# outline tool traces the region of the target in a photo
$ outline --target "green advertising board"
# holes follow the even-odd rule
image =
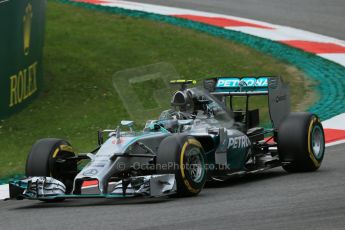
[[[22,109],[37,95],[42,85],[42,59],[44,40],[44,33],[46,0],[0,0],[0,118],[8,117],[9,115]]]

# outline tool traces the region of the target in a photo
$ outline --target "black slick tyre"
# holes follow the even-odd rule
[[[159,147],[156,162],[156,170],[158,174],[175,174],[175,177],[177,185],[177,191],[176,195],[179,197],[194,196],[200,193],[204,186],[207,178],[205,159],[205,154],[202,145],[195,138],[181,134],[167,137],[161,143]]]
[[[283,164],[284,169],[289,172],[301,172],[316,171],[320,166],[324,157],[325,147],[324,131],[321,123],[318,117],[314,114],[303,112],[298,113],[292,113],[283,121],[278,130],[278,136],[277,140],[278,144],[278,149],[280,160]]]
[[[27,177],[39,176],[43,176],[52,177],[60,181],[65,184],[66,188],[66,194],[71,193],[73,186],[73,180],[77,172],[77,162],[73,160],[65,160],[68,158],[74,157],[75,155],[71,146],[67,141],[59,139],[53,138],[39,139],[32,147],[28,155],[26,163],[26,168],[25,172]]]

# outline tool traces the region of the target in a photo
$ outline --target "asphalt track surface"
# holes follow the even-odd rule
[[[322,166],[317,172],[307,173],[288,174],[281,168],[274,169],[260,174],[233,179],[228,182],[204,189],[199,196],[190,198],[146,200],[141,199],[123,200],[107,200],[99,199],[77,200],[69,200],[62,203],[45,203],[38,201],[19,201],[13,200],[0,202],[0,229],[9,230],[28,229],[60,229],[163,229],[167,230],[184,229],[281,229],[314,229],[345,229],[345,160],[344,153],[345,145],[338,146],[328,147]]]
[[[183,8],[223,14],[241,17],[258,20],[275,24],[289,26],[345,40],[345,0],[186,0],[128,0],[131,1],[145,3],[149,3],[166,6],[170,6]]]

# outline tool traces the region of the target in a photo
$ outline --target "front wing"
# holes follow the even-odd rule
[[[11,181],[9,184],[10,198],[15,199],[47,200],[65,199],[72,198],[108,198],[143,197],[158,197],[171,195],[176,193],[176,182],[174,174],[162,174],[158,175],[154,175],[131,177],[125,180],[121,180],[113,184],[112,192],[105,194],[65,194],[65,185],[61,182],[51,177],[33,177],[21,180]]]

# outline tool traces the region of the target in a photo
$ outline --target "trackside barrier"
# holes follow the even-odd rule
[[[45,12],[46,6],[46,0],[9,0],[5,1],[0,1],[0,90],[0,118],[4,118],[15,112],[19,111],[31,102],[34,97],[38,94],[42,84],[42,57],[44,37]]]

